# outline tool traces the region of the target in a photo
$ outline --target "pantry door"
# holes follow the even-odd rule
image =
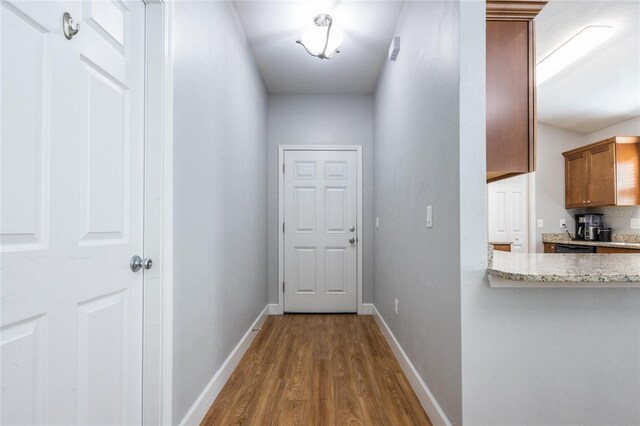
[[[284,312],[357,312],[357,252],[358,248],[357,229],[357,156],[356,151],[284,151]]]
[[[512,252],[519,253],[529,253],[529,230],[528,175],[524,174],[487,184],[488,194],[489,242],[499,242],[510,243]]]
[[[142,397],[142,312],[143,274],[129,269],[131,255],[143,255],[144,79],[144,5],[142,1],[29,2],[1,0],[1,221],[0,225],[1,273],[1,424],[141,424]],[[80,29],[70,40],[64,36],[63,13],[68,12]]]

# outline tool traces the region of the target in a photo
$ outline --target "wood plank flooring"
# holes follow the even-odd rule
[[[328,425],[432,425],[372,316],[344,315],[285,315],[270,316],[204,418],[202,425]]]

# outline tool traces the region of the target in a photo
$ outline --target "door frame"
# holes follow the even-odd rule
[[[144,256],[153,259],[154,267],[144,272],[143,333],[143,377],[142,396],[143,410],[142,425],[172,425],[173,323],[173,3],[169,0],[142,0],[145,5],[145,115],[144,182]]]
[[[282,315],[284,311],[284,234],[282,231],[282,225],[284,221],[285,208],[284,203],[284,189],[285,185],[283,169],[284,165],[284,156],[286,151],[350,151],[356,153],[356,202],[357,210],[356,215],[357,225],[356,229],[357,247],[357,284],[356,286],[357,314],[367,314],[362,302],[363,290],[363,240],[362,236],[363,232],[363,193],[362,170],[362,145],[279,145],[278,176],[279,183],[278,198],[278,290],[278,298],[277,311],[272,314]]]

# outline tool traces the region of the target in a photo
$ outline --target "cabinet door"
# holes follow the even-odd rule
[[[532,24],[526,21],[486,21],[486,112],[487,171],[489,175],[499,172],[507,173],[526,173],[530,171],[530,152],[532,141],[531,123],[532,113],[530,55],[532,49],[531,28]]]
[[[596,250],[596,253],[601,253],[622,254],[640,254],[640,250],[636,249],[621,248],[609,247],[602,247],[598,246]]]
[[[611,143],[606,145],[593,148],[588,152],[588,175],[589,173],[587,205],[589,207],[615,205],[616,201],[615,157],[615,144]]]
[[[587,191],[588,187],[587,182],[587,152],[583,151],[569,155],[565,159],[565,202],[566,208],[579,208],[586,207],[587,203]]]

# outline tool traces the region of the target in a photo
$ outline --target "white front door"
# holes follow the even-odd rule
[[[284,288],[284,312],[357,312],[357,251],[356,230],[357,224],[357,155],[355,151],[284,151]]]
[[[528,175],[521,175],[494,182],[488,184],[489,226],[489,242],[512,242],[512,252],[519,253],[528,253],[529,249],[528,240],[529,219],[528,186]]]
[[[140,1],[35,2],[2,0],[1,13],[1,264],[1,424],[140,424],[142,387],[142,273],[129,270],[129,259],[143,251],[144,79],[144,4]],[[69,12],[81,30],[69,41],[63,34],[63,12]]]

